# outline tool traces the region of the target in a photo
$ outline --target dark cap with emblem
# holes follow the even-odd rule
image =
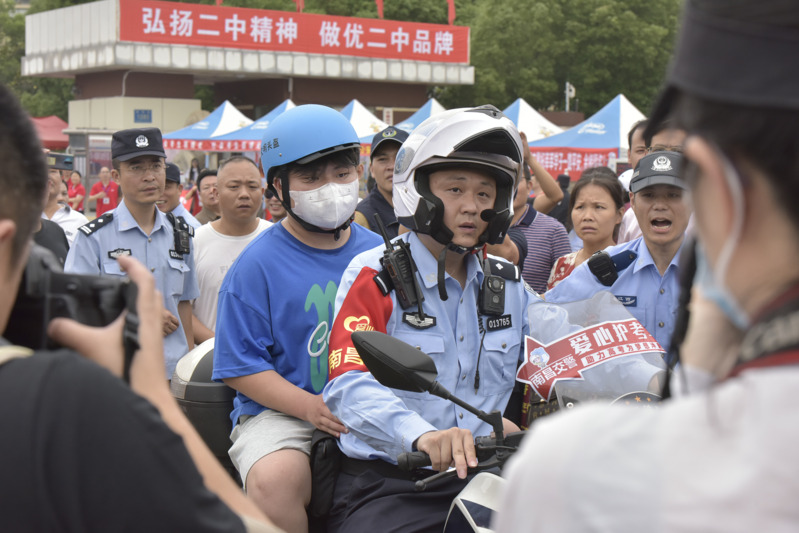
[[[733,19],[716,10],[711,10],[700,1],[688,0],[684,4],[679,37],[664,87],[654,108],[644,137],[650,137],[659,125],[668,115],[679,94],[683,92],[712,101],[734,105],[769,108],[799,109],[799,69],[777,65],[774,58],[790,58],[799,56],[799,32],[789,26],[782,27],[742,18]],[[788,21],[796,11],[795,2],[783,2],[781,6],[771,6],[775,13],[784,12]]]
[[[120,130],[114,133],[112,137],[112,158],[121,161],[127,161],[136,157],[150,155],[162,157],[166,157],[163,146],[162,135],[160,130],[156,128],[137,128],[135,129]]]
[[[686,188],[684,181],[680,176],[680,172],[683,162],[683,157],[681,153],[666,151],[660,151],[647,155],[640,160],[634,171],[633,176],[630,182],[630,192],[636,193],[647,187],[655,185],[670,185],[682,188]]]
[[[73,170],[73,156],[68,154],[54,153],[50,152],[45,154],[47,164],[50,169],[67,170]]]
[[[172,182],[180,184],[181,180],[180,171],[178,166],[173,163],[167,163],[165,171],[166,173],[166,180]]]
[[[409,135],[406,131],[390,126],[374,135],[371,145],[370,159],[373,158],[377,151],[379,146],[384,143],[389,141],[394,142],[400,145],[406,141]]]

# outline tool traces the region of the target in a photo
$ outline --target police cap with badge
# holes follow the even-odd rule
[[[635,169],[630,184],[630,192],[636,193],[647,187],[655,185],[669,185],[685,189],[686,187],[684,181],[680,176],[680,172],[683,162],[683,157],[681,153],[666,151],[651,153],[641,159]]]
[[[117,131],[113,134],[111,150],[113,159],[123,162],[141,156],[151,155],[166,158],[166,155],[164,151],[161,131],[157,128],[136,128]]]
[[[377,152],[380,145],[389,142],[397,143],[398,146],[405,142],[409,136],[407,132],[401,129],[396,128],[393,126],[389,126],[376,134],[373,138],[371,144],[370,160],[374,157]]]

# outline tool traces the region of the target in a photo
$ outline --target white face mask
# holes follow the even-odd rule
[[[741,179],[736,170],[726,157],[722,156],[725,178],[728,183],[733,202],[734,212],[733,228],[731,233],[724,243],[717,259],[715,268],[711,268],[704,251],[704,247],[699,243],[697,250],[697,273],[694,281],[701,286],[706,298],[714,301],[725,314],[738,328],[743,330],[747,329],[750,323],[749,317],[732,295],[726,285],[726,278],[732,257],[742,233],[744,217],[744,200]]]
[[[320,228],[333,230],[344,224],[353,214],[358,201],[359,180],[355,179],[350,183],[346,184],[328,183],[316,189],[309,191],[289,191],[290,196],[294,203],[292,210],[297,216],[306,222]]]

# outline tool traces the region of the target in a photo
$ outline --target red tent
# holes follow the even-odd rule
[[[32,118],[36,130],[43,147],[55,150],[59,150],[66,149],[69,144],[69,139],[67,135],[62,133],[63,130],[68,128],[68,123],[56,116],[52,115],[47,117]]]

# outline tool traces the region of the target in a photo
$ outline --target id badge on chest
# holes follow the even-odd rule
[[[110,204],[110,198],[106,197],[104,198],[103,199],[103,204]]]

